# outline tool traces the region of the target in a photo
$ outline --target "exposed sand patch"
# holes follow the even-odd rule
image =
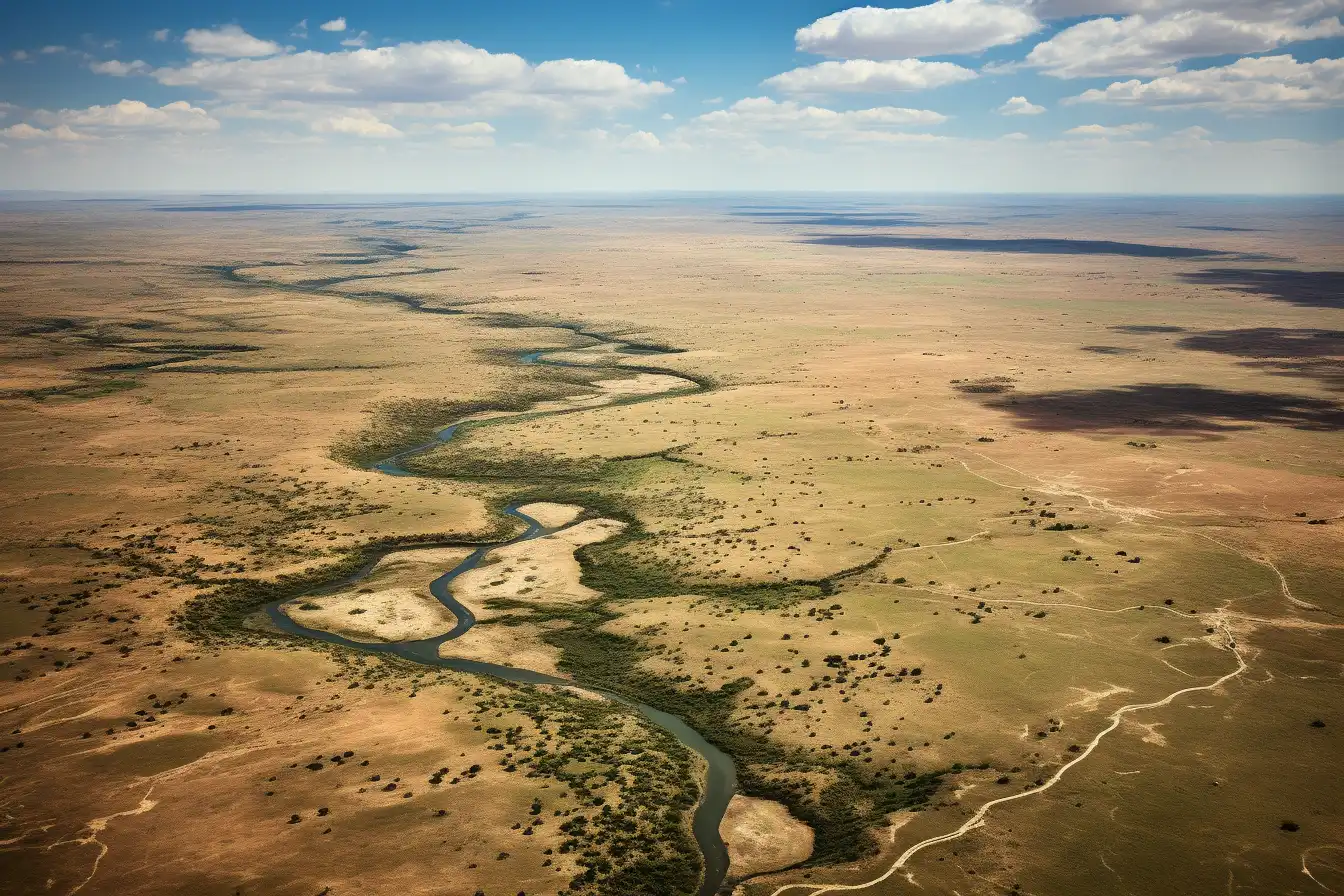
[[[429,638],[448,632],[457,622],[456,617],[431,594],[428,588],[431,581],[452,568],[470,553],[466,549],[436,548],[402,551],[384,557],[367,577],[346,590],[328,595],[312,596],[288,602],[280,608],[290,618],[308,627],[330,632],[360,642],[388,642]]]
[[[599,380],[591,384],[596,387],[613,396],[658,394],[692,386],[692,382],[681,377],[663,374],[640,373],[632,377],[626,378]]]
[[[805,860],[811,854],[814,836],[810,827],[790,815],[785,805],[773,801],[734,795],[720,824],[720,833],[728,847],[731,876],[742,877],[784,868]]]
[[[598,594],[580,583],[581,568],[573,553],[578,547],[608,539],[624,529],[624,522],[597,518],[544,537],[496,549],[487,557],[487,565],[465,573],[454,581],[454,596],[472,609],[478,620],[490,620],[504,612],[487,606],[489,600],[503,598],[543,603],[584,601]],[[478,625],[467,635],[441,645],[440,655],[529,669],[557,676],[560,651],[542,642],[543,631],[569,624],[559,620],[539,625]],[[549,526],[549,520],[572,519],[582,508],[556,504],[539,503],[520,508]]]
[[[477,625],[462,637],[445,642],[440,647],[439,656],[472,660],[517,668],[523,668],[558,677],[565,677],[558,667],[560,650],[542,642],[541,637],[546,629],[565,627],[570,623],[561,620],[541,625]]]
[[[534,519],[547,528],[554,528],[568,524],[578,517],[583,511],[583,507],[547,502],[536,502],[516,508],[521,512]]]
[[[605,518],[586,521],[548,536],[499,548],[489,554],[486,565],[464,573],[454,581],[454,595],[481,619],[488,619],[499,614],[487,605],[488,600],[502,598],[540,603],[579,602],[591,599],[598,593],[580,583],[581,568],[573,553],[578,547],[605,540],[625,529],[625,523]]]

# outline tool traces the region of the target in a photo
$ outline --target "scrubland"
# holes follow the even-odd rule
[[[688,821],[703,784],[695,754],[625,706],[583,690],[522,686],[284,636],[258,611],[276,600],[305,624],[369,642],[429,637],[454,626],[427,583],[478,546],[519,532],[502,507],[528,501],[553,535],[496,549],[452,586],[479,624],[440,652],[554,674],[677,714],[735,761],[741,796],[721,828],[734,860],[727,885],[752,896],[874,881],[867,893],[1315,892],[1344,885],[1342,790],[1333,781],[1344,657],[1341,261],[1333,219],[1216,205],[1173,220],[1061,204],[1050,219],[1020,223],[1003,206],[919,209],[944,235],[981,240],[1031,235],[1210,248],[1210,257],[1027,253],[819,239],[842,222],[669,202],[617,210],[539,203],[525,219],[501,213],[468,232],[444,225],[454,209],[191,213],[59,203],[0,215],[0,424],[8,449],[0,476],[0,610],[4,876],[30,891],[96,893],[224,892],[694,893],[701,861]],[[367,469],[459,422],[452,440],[404,459],[409,477]],[[903,854],[966,823],[986,802],[1019,793],[960,836]],[[1236,215],[1260,215],[1254,232],[1181,230]]]

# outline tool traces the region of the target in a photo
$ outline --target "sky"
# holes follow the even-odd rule
[[[0,7],[0,190],[469,193],[682,190],[1167,193],[1344,193],[1344,0],[943,0],[865,7],[805,0],[492,0],[488,3],[453,0],[273,0],[44,1]]]

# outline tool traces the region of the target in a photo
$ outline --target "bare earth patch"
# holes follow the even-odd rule
[[[555,528],[566,525],[578,517],[584,509],[574,505],[569,505],[550,502],[535,502],[516,508],[522,513],[534,519],[547,528]]]
[[[452,568],[469,554],[465,549],[435,548],[399,552],[383,558],[369,575],[348,590],[329,595],[307,597],[288,602],[280,607],[287,616],[303,625],[362,642],[390,642],[431,638],[449,631],[458,623],[455,615],[428,591],[430,581]]]
[[[814,836],[809,826],[790,815],[784,804],[734,794],[720,826],[720,832],[728,847],[732,877],[738,878],[785,868],[806,860],[811,854]]]
[[[546,629],[568,626],[567,622],[559,620],[541,625],[511,625],[497,624],[477,625],[462,637],[445,642],[440,647],[440,656],[485,662],[516,668],[523,668],[558,677],[566,677],[558,669],[560,650],[542,642],[541,637]]]
[[[573,553],[579,547],[610,538],[624,529],[623,522],[596,518],[544,537],[499,548],[490,553],[487,564],[462,574],[453,583],[454,597],[472,609],[479,619],[487,619],[497,614],[488,607],[487,601],[500,598],[542,603],[585,601],[596,596],[596,592],[580,583],[581,568]]]

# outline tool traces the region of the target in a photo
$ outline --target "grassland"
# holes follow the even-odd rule
[[[789,870],[742,883],[748,896],[876,879],[910,846],[959,828],[986,802],[1020,792],[964,836],[922,850],[871,892],[949,893],[1310,892],[1344,885],[1342,794],[1324,771],[1338,753],[1341,585],[1337,308],[1257,276],[1251,290],[1200,260],[978,253],[800,244],[805,229],[692,208],[628,211],[617,225],[591,210],[552,211],[552,226],[373,241],[358,217],[333,226],[313,212],[160,216],[140,210],[20,213],[2,218],[4,314],[1,633],[6,640],[0,773],[8,783],[3,873],[26,886],[90,893],[370,891],[693,893],[700,867],[686,824],[701,776],[690,753],[620,705],[295,643],[255,625],[257,606],[309,593],[400,547],[454,551],[513,531],[496,511],[511,501],[554,501],[624,525],[604,539],[500,555],[461,596],[482,618],[460,655],[516,657],[679,714],[736,760],[741,791],[812,829],[812,852]],[[1308,221],[1276,218],[1259,231],[1199,235],[1227,250],[1291,256],[1305,273],[1340,267],[1336,240]],[[1189,236],[1154,218],[1101,219],[1065,209],[1046,235],[1178,244]],[[451,442],[407,462],[416,477],[375,475],[362,467],[471,416]],[[412,581],[385,569],[357,622],[423,598]],[[1128,715],[1054,785],[1119,710],[1233,674],[1221,686]],[[661,356],[613,352],[584,333],[616,334]],[[518,363],[539,348],[578,367]]]

